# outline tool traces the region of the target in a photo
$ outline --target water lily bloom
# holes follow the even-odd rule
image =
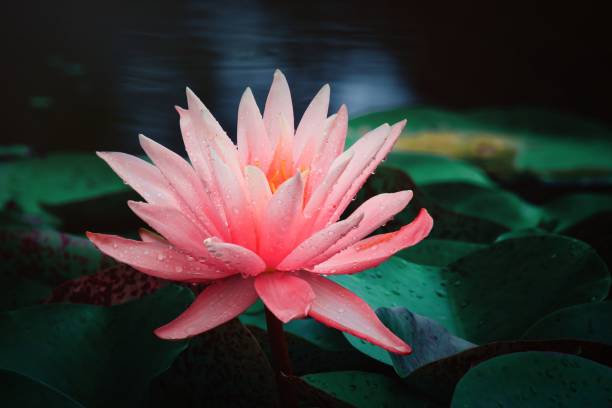
[[[98,153],[122,179],[139,193],[146,202],[128,202],[129,207],[159,234],[143,230],[139,241],[105,234],[88,233],[88,237],[102,252],[149,275],[174,281],[210,283],[189,308],[174,320],[156,330],[157,336],[166,339],[183,339],[209,330],[239,315],[259,298],[272,313],[283,322],[308,317],[361,338],[395,353],[408,354],[411,348],[382,324],[368,305],[354,294],[325,276],[356,273],[379,265],[399,250],[414,245],[428,235],[434,222],[424,208],[411,223],[394,232],[367,237],[408,205],[412,195],[411,190],[373,196],[345,218],[341,216],[365,181],[389,152],[403,129],[405,121],[392,125],[384,124],[366,134],[344,152],[348,121],[347,107],[328,117],[330,87],[326,84],[312,100],[296,129],[289,87],[283,74],[276,70],[262,116],[250,89],[246,89],[239,104],[236,147],[197,96],[187,88],[188,110],[177,107],[182,135],[190,162],[145,136],[140,135],[140,143],[153,164],[125,153],[107,152]]]

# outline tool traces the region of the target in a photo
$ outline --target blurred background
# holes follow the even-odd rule
[[[245,87],[250,85],[262,106],[275,68],[282,69],[290,83],[298,116],[311,98],[324,83],[332,84],[332,111],[345,102],[352,116],[399,106],[433,106],[460,110],[485,107],[542,107],[611,124],[610,96],[612,92],[608,15],[586,3],[520,6],[513,2],[478,2],[439,4],[432,2],[388,1],[233,1],[215,2],[162,0],[134,1],[92,1],[14,2],[3,10],[8,41],[3,50],[5,117],[2,144],[24,144],[37,153],[61,150],[116,150],[139,152],[136,135],[142,132],[175,150],[182,149],[174,104],[185,105],[184,86],[192,87],[229,133],[234,136],[238,101]]]

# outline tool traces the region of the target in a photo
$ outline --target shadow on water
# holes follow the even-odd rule
[[[323,83],[332,84],[332,110],[346,102],[352,115],[398,105],[433,104],[457,108],[488,106],[534,105],[551,107],[611,121],[605,102],[612,89],[606,75],[611,65],[603,43],[605,29],[596,24],[596,10],[591,16],[572,14],[570,10],[502,9],[480,4],[467,8],[439,10],[430,5],[405,2],[311,2],[245,1],[208,2],[158,0],[147,2],[94,1],[90,2],[41,2],[37,5],[12,6],[8,14],[12,38],[8,47],[8,123],[1,144],[18,143],[34,146],[37,151],[86,149],[138,151],[136,134],[141,132],[180,152],[178,121],[172,105],[185,105],[184,86],[188,85],[201,97],[230,135],[235,133],[237,105],[245,86],[251,86],[261,107],[275,67],[283,70],[290,81],[298,116]]]

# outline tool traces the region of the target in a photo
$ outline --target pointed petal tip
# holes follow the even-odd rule
[[[279,69],[277,69],[279,68],[275,69],[274,73],[274,77],[281,76],[285,77],[284,76],[283,72]]]
[[[404,344],[399,344],[395,346],[391,349],[391,348],[387,351],[400,355],[407,355],[412,354],[412,350],[411,346],[406,343],[402,343]]]
[[[161,339],[165,340],[174,341],[178,341],[186,339],[193,336],[198,333],[195,333],[191,335],[187,335],[187,333],[184,333],[184,336],[177,335],[176,331],[168,330],[167,325],[165,325],[158,328],[153,331],[156,336]]]

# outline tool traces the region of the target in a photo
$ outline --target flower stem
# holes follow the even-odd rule
[[[289,358],[288,349],[283,328],[283,323],[266,307],[265,309],[267,328],[272,354],[272,362],[275,372],[280,401],[283,408],[298,408],[298,402],[292,384],[287,381],[287,377],[292,375],[291,363]]]

